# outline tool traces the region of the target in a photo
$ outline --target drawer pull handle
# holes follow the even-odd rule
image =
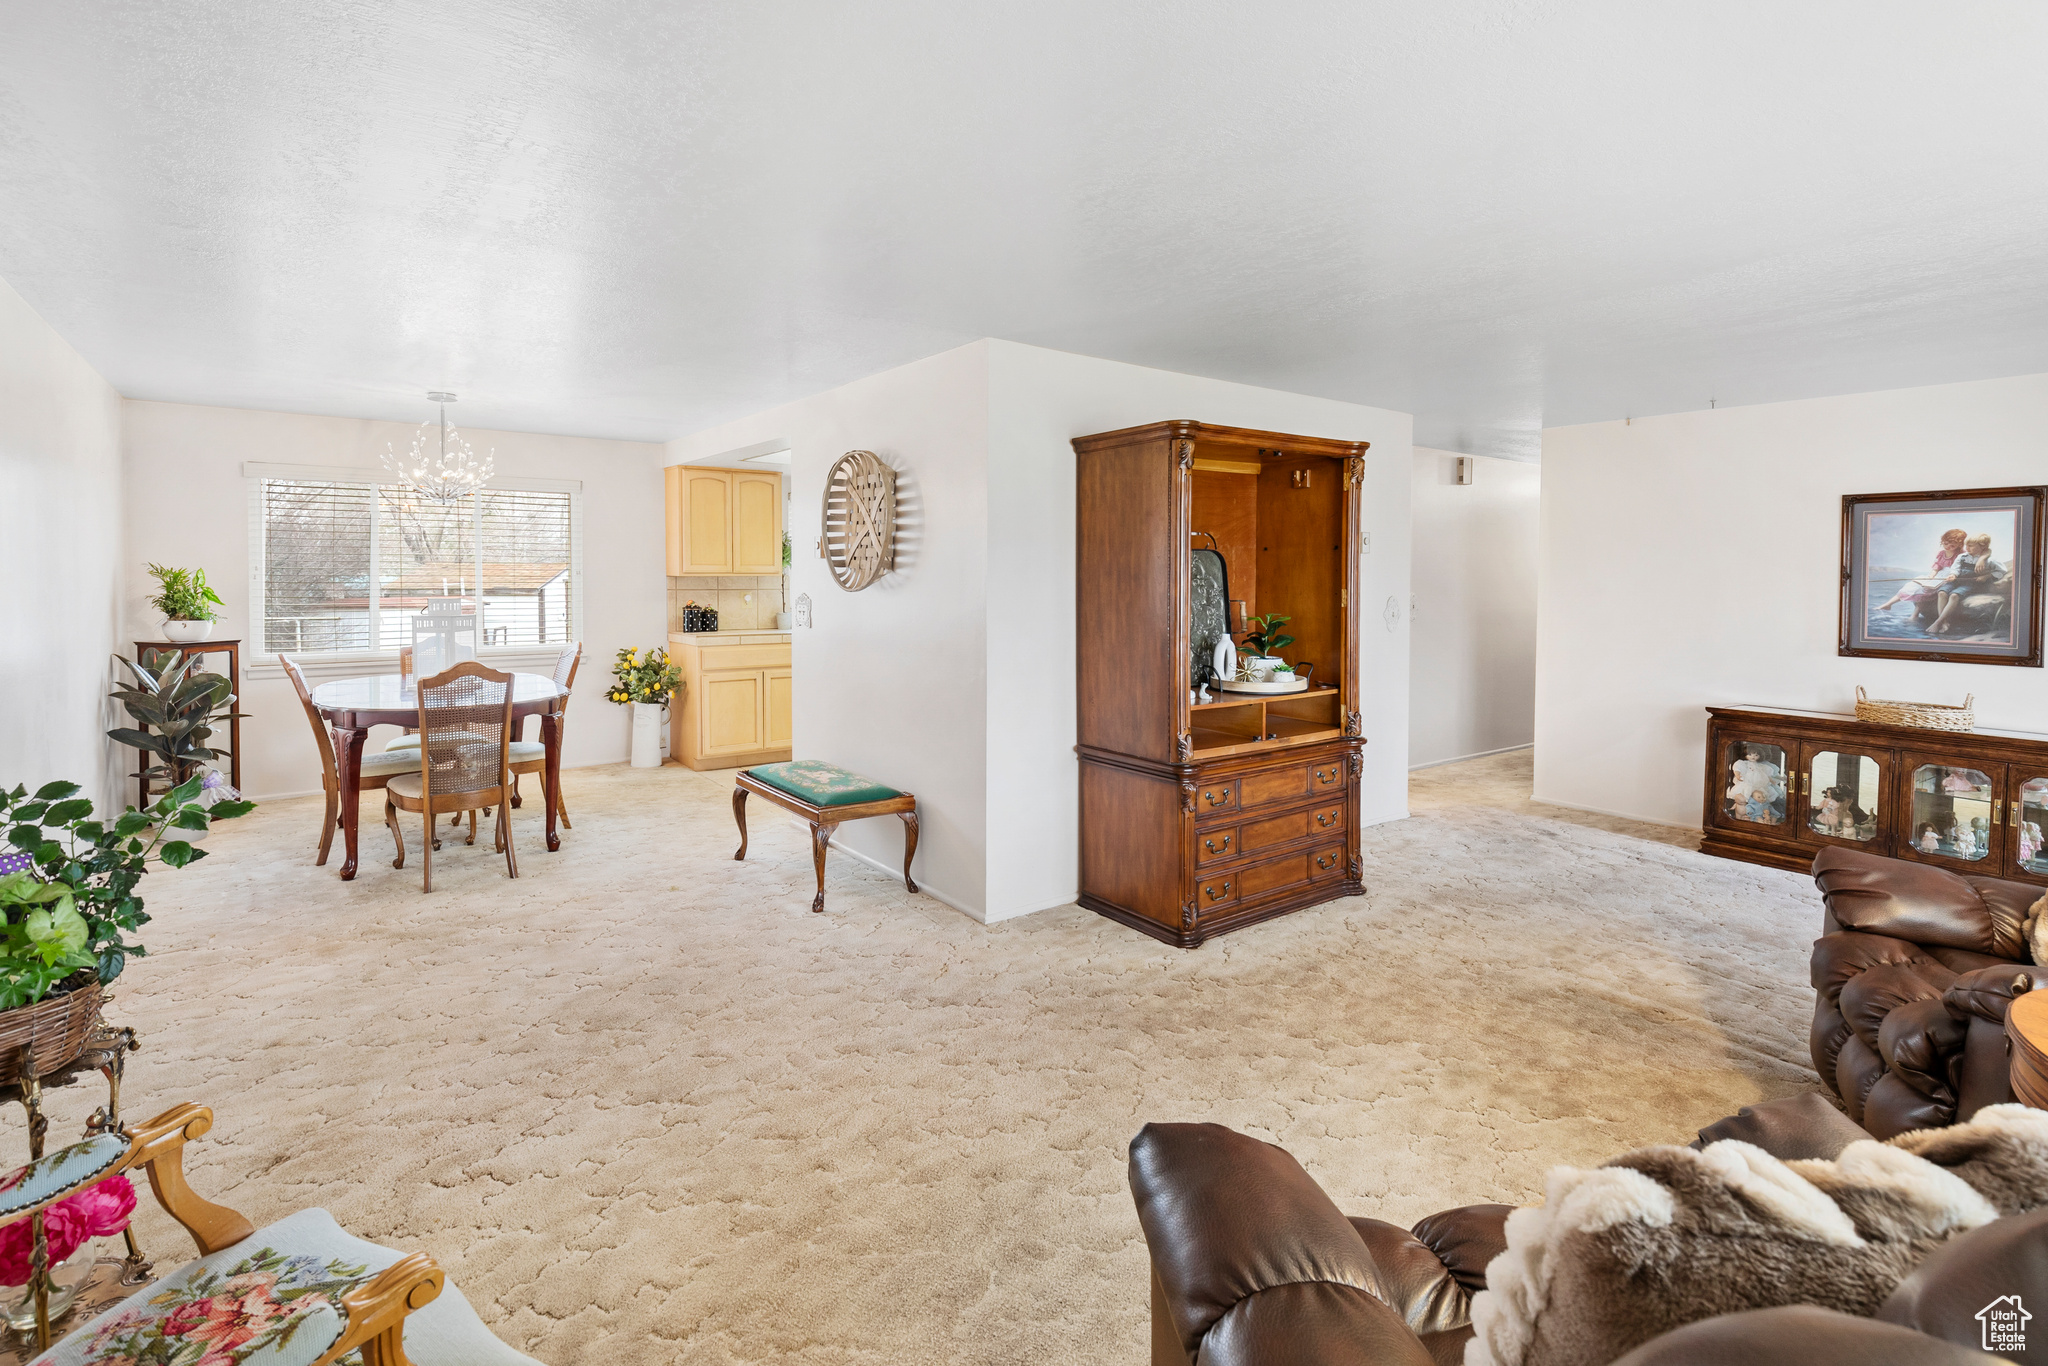
[[[1341,813],[1334,811],[1326,813],[1317,812],[1316,817],[1318,825],[1325,828],[1339,820]]]
[[[1220,805],[1229,800],[1230,790],[1227,786],[1216,790],[1205,791],[1204,796],[1210,806],[1214,807]]]
[[[1339,768],[1333,767],[1329,769],[1315,769],[1315,775],[1318,782],[1328,785],[1338,782]]]
[[[1232,837],[1227,834],[1221,837],[1221,845],[1219,849],[1216,839],[1205,838],[1204,843],[1207,851],[1213,854],[1228,851]]]
[[[1318,855],[1316,861],[1318,868],[1326,871],[1335,866],[1339,860],[1336,854]]]
[[[1205,889],[1210,900],[1215,901],[1220,900],[1229,895],[1231,883],[1226,882],[1209,884]]]

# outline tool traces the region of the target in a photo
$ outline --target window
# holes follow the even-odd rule
[[[400,486],[347,479],[267,477],[257,479],[255,559],[263,608],[262,647],[264,653],[318,654],[395,649],[411,643],[410,618],[425,608],[430,597],[455,597],[480,614],[481,643],[488,647],[548,646],[574,639],[579,493],[541,486],[491,487],[458,504],[435,504]]]

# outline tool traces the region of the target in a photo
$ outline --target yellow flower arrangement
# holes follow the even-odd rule
[[[609,700],[617,704],[637,702],[662,703],[667,702],[681,683],[681,671],[672,665],[664,649],[656,647],[646,651],[644,659],[636,648],[628,647],[618,651],[612,671],[616,682],[607,694]]]

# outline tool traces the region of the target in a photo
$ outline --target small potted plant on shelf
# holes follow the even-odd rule
[[[618,651],[612,671],[615,680],[607,695],[611,702],[632,707],[632,733],[631,766],[638,768],[660,767],[660,714],[681,683],[681,670],[672,665],[664,649],[657,647],[643,653],[629,647]]]
[[[164,639],[181,644],[197,643],[209,638],[218,615],[212,608],[225,604],[207,583],[204,569],[176,569],[152,563],[147,570],[159,583],[159,592],[148,600],[150,606],[162,614]]]
[[[1244,643],[1247,655],[1241,666],[1253,678],[1263,680],[1287,666],[1278,653],[1285,647],[1295,642],[1295,638],[1281,632],[1280,627],[1292,619],[1285,615],[1269,614],[1248,617]]]

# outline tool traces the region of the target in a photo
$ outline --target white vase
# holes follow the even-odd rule
[[[661,766],[660,740],[663,706],[658,703],[635,702],[631,704],[632,718],[631,767],[648,768]]]
[[[781,631],[792,630],[793,614],[788,612],[777,612],[774,617],[775,629]]]
[[[1237,671],[1238,659],[1235,644],[1229,636],[1225,635],[1218,642],[1213,653],[1212,667],[1217,678],[1224,680],[1235,680]]]
[[[171,643],[185,644],[201,642],[209,638],[215,624],[209,620],[166,620],[162,625],[163,638]]]

